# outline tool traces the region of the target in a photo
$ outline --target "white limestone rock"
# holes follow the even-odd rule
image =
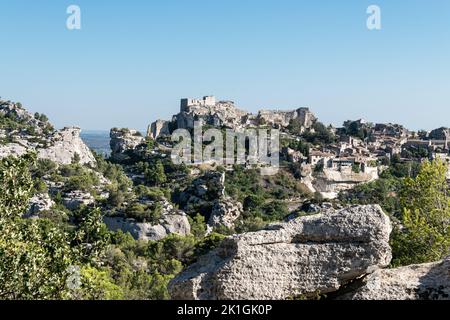
[[[389,244],[389,237],[392,227],[389,219],[378,205],[349,207],[341,210],[329,210],[321,214],[303,217],[273,226],[262,231],[232,236],[228,238],[216,249],[201,258],[170,282],[169,291],[173,299],[222,300],[242,299],[246,300],[261,299],[286,299],[291,297],[312,295],[337,291],[342,286],[352,280],[372,272],[377,268],[387,266],[391,259],[391,250]]]
[[[71,164],[76,154],[78,155],[80,159],[79,164],[90,164],[94,165],[96,162],[95,158],[92,153],[82,140],[80,137],[80,127],[67,127],[55,133],[51,139],[51,146],[43,149],[39,149],[38,154],[38,158],[47,159],[60,164]]]
[[[64,194],[62,200],[65,207],[71,210],[75,210],[79,208],[79,207],[83,205],[87,206],[93,204],[95,201],[94,197],[88,192],[85,192],[80,190],[76,190]]]
[[[145,142],[145,138],[136,130],[124,128],[120,129],[116,128],[112,128],[110,132],[110,146],[112,151],[111,156],[114,159],[120,161],[127,159],[128,157],[125,153],[128,151],[132,151],[138,146]]]
[[[239,202],[235,201],[229,197],[224,197],[224,198],[216,201],[212,209],[210,217],[208,221],[208,225],[212,228],[218,227],[222,225],[228,228],[234,228],[234,223],[240,216],[243,212],[243,205]]]
[[[122,217],[104,217],[103,221],[110,230],[115,231],[121,230],[126,233],[128,232],[137,240],[150,241],[156,241],[164,239],[167,236],[171,234],[177,234],[183,236],[189,235],[191,231],[190,228],[190,224],[186,214],[183,211],[175,209],[167,200],[163,200],[160,202],[162,205],[162,210],[161,217],[158,224],[155,224],[143,222],[139,222],[133,219]]]
[[[8,157],[8,156],[19,157],[27,153],[27,148],[22,145],[15,143],[12,143],[4,145],[0,145],[0,159]]]
[[[48,211],[55,205],[55,203],[50,197],[48,194],[37,194],[30,199],[29,204],[29,208],[27,214],[23,217],[28,218],[39,217],[39,214],[43,212]]]
[[[439,262],[407,266],[394,269],[388,269],[378,270],[364,278],[360,287],[352,292],[338,298],[342,300],[450,300],[450,256]]]

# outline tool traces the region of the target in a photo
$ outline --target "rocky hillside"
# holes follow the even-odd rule
[[[274,224],[261,231],[233,236],[228,238],[216,249],[201,258],[171,281],[169,288],[172,298],[183,300],[246,300],[313,299],[320,296],[343,300],[441,300],[450,298],[450,257],[440,262],[410,266],[394,269],[385,269],[391,261],[391,251],[389,240],[392,229],[390,220],[379,206],[362,206],[336,210],[326,210],[319,214],[298,218],[282,224]]]
[[[39,159],[47,159],[60,164],[70,164],[76,156],[81,164],[95,164],[95,159],[88,147],[83,142],[80,137],[80,128],[76,127],[67,127],[61,130],[55,130],[45,115],[37,114],[33,115],[23,108],[21,104],[0,100],[0,158],[6,157],[10,155],[14,155],[19,156],[31,151],[37,152]]]
[[[228,299],[449,299],[450,209],[450,187],[446,178],[448,163],[442,162],[450,153],[446,140],[432,140],[447,137],[445,127],[417,140],[408,140],[409,131],[398,125],[372,125],[364,121],[346,122],[342,128],[325,127],[305,108],[288,111],[264,111],[251,115],[235,107],[232,101],[216,101],[213,97],[182,100],[180,113],[168,122],[158,122],[151,126],[147,137],[135,130],[114,128],[110,132],[111,158],[93,154],[80,139],[78,127],[55,130],[44,115],[28,113],[19,103],[0,102],[0,187],[7,191],[0,194],[0,294],[7,292],[6,299],[192,299],[197,300]],[[193,120],[201,120],[208,125],[220,128],[281,128],[280,168],[274,175],[263,175],[259,166],[204,163],[194,165],[174,164],[171,159],[170,131],[179,127],[190,127]],[[79,268],[81,287],[74,288],[66,283],[74,267]]]

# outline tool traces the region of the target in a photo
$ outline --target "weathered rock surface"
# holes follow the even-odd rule
[[[36,130],[33,132],[37,135],[41,135],[46,127],[51,126],[47,119],[40,119],[36,117],[25,109],[20,103],[16,103],[9,101],[4,101],[0,99],[0,116],[2,116],[18,123],[32,127]]]
[[[321,193],[322,196],[326,199],[333,199],[337,197],[340,191],[348,190],[354,188],[357,184],[367,183],[378,179],[378,171],[354,173],[350,167],[348,170],[342,171],[331,170],[325,169],[323,173],[314,176],[313,185],[315,190]]]
[[[311,127],[317,118],[312,114],[308,108],[299,108],[295,110],[288,111],[268,110],[259,111],[258,114],[252,114],[237,107],[233,101],[216,101],[215,97],[211,96],[207,96],[202,99],[181,99],[181,105],[180,112],[174,116],[172,120],[176,127],[186,129],[194,127],[195,121],[199,121],[204,125],[221,126],[233,129],[243,128],[249,126],[256,126],[261,124],[268,125],[278,128],[286,128],[292,120],[296,119],[299,121],[299,125],[306,129]],[[156,122],[151,126],[156,129],[151,132],[158,133],[157,128],[163,128],[163,122]]]
[[[352,292],[339,297],[339,299],[358,300],[450,300],[450,256],[442,261],[433,263],[414,265],[393,269],[388,269],[378,270],[368,276],[362,280],[359,288]]]
[[[181,193],[180,200],[182,207],[185,211],[194,213],[199,212],[203,213],[207,218],[209,230],[222,225],[232,229],[234,222],[239,218],[243,211],[242,204],[225,195],[225,173],[214,171],[210,171],[195,179],[189,187]]]
[[[0,145],[0,159],[3,158],[10,156],[19,157],[27,153],[27,148],[17,143],[11,143],[4,145]]]
[[[190,207],[195,206],[202,206],[221,198],[225,196],[225,174],[220,172],[210,171],[197,178],[193,180],[191,184],[180,194],[180,201],[182,205],[182,209],[187,211]]]
[[[80,127],[67,127],[53,134],[51,141],[51,145],[49,148],[39,149],[38,157],[44,159],[48,159],[60,164],[70,164],[76,155],[79,155],[79,164],[95,164],[96,162],[95,158],[92,153],[82,140],[80,137]]]
[[[7,142],[0,145],[0,158],[11,156],[20,156],[28,152],[32,151],[37,153],[39,159],[48,159],[60,164],[70,164],[76,154],[79,156],[81,164],[95,164],[95,158],[89,149],[84,143],[80,137],[80,128],[76,127],[67,127],[59,131],[54,129],[45,117],[39,114],[33,115],[30,113],[19,104],[0,100],[0,116],[7,118],[16,125],[9,128],[3,128],[3,138],[7,138]]]
[[[288,127],[292,120],[297,120],[302,128],[306,129],[311,127],[317,119],[309,109],[309,108],[304,107],[294,110],[290,111],[264,110],[259,111],[257,118],[258,118],[260,123],[271,125],[275,127],[282,128]]]
[[[148,131],[147,136],[151,136],[153,139],[157,139],[161,136],[168,135],[170,135],[170,121],[162,120],[158,120],[153,123],[150,126]]]
[[[136,221],[135,219],[129,219],[122,217],[104,217],[103,221],[110,230],[115,231],[121,230],[125,233],[129,232],[136,240],[150,241],[148,240],[156,241],[160,240],[171,234],[177,234],[183,236],[190,234],[190,224],[186,214],[182,211],[176,209],[167,201],[165,200],[161,202],[162,206],[162,210],[161,217],[158,224],[154,224]]]
[[[321,214],[298,218],[289,222],[272,226],[262,231],[232,236],[228,238],[216,249],[201,258],[176,277],[169,285],[169,290],[173,299],[196,299],[200,300],[229,299],[281,299],[317,293],[327,293],[335,291],[348,282],[369,273],[378,268],[387,266],[391,259],[391,250],[388,243],[391,230],[391,223],[379,206],[356,206],[337,211],[329,210]]]
[[[138,146],[144,143],[146,139],[136,130],[123,128],[123,129],[112,128],[110,132],[110,146],[112,151],[111,156],[114,160],[123,161],[129,157],[125,154],[128,151],[132,151]]]
[[[83,205],[87,206],[93,204],[95,201],[94,197],[88,192],[85,192],[80,190],[77,190],[66,193],[64,193],[62,200],[65,207],[71,210],[75,210],[79,208],[79,207]]]
[[[218,227],[222,225],[228,228],[234,228],[234,222],[239,218],[243,211],[243,205],[239,202],[235,201],[229,197],[224,197],[216,201],[212,209],[211,215],[208,221],[208,225],[212,228]]]
[[[174,116],[177,126],[177,128],[184,128],[182,129],[194,128],[194,121],[201,121],[203,125],[224,126],[231,128],[237,128],[241,126],[243,118],[247,115],[247,113],[235,107],[234,103],[230,101],[222,101],[209,105],[205,105],[201,103],[186,105],[182,104],[180,113]]]
[[[377,168],[367,168],[365,172],[361,172],[357,173],[353,172],[351,167],[343,168],[339,170],[325,168],[321,173],[315,173],[310,165],[302,165],[302,181],[308,188],[312,192],[318,192],[326,199],[334,199],[338,196],[339,192],[351,189],[360,184],[370,182],[378,179],[379,177]]]
[[[39,217],[39,214],[45,211],[47,211],[51,209],[55,204],[55,203],[50,197],[48,194],[39,194],[32,197],[29,202],[29,208],[27,213],[24,217],[26,218]]]

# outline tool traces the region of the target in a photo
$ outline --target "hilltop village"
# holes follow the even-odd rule
[[[0,186],[7,191],[0,195],[0,250],[8,259],[0,258],[0,267],[17,275],[0,279],[0,291],[7,287],[11,295],[5,298],[80,299],[334,299],[446,299],[450,296],[448,215],[450,211],[448,195],[450,156],[450,129],[443,127],[427,132],[413,132],[399,124],[380,124],[359,120],[349,120],[337,128],[323,124],[307,106],[288,110],[262,110],[253,115],[229,100],[219,101],[212,95],[198,99],[181,99],[178,113],[170,119],[153,121],[145,134],[130,128],[112,128],[110,132],[111,156],[105,157],[88,148],[81,138],[78,126],[55,129],[44,114],[30,114],[20,103],[0,100]],[[262,166],[246,163],[238,165],[211,161],[193,165],[175,164],[170,157],[174,146],[171,136],[176,129],[194,130],[195,123],[201,123],[204,129],[276,129],[280,131],[280,169],[273,175],[261,175]],[[81,287],[66,287],[72,265],[79,266]],[[34,259],[15,259],[23,255]],[[30,269],[42,273],[30,275]],[[30,244],[23,253],[24,242]]]
[[[346,121],[340,129],[323,125],[306,106],[290,111],[279,111],[263,110],[254,115],[241,110],[231,101],[217,101],[214,96],[206,96],[201,99],[181,99],[180,112],[173,116],[172,120],[158,120],[150,125],[146,135],[156,140],[166,141],[173,130],[178,128],[193,129],[195,121],[200,121],[201,125],[237,130],[245,128],[275,128],[281,130],[284,144],[281,151],[281,156],[286,162],[298,164],[302,181],[307,185],[312,192],[318,192],[324,197],[330,199],[336,198],[339,191],[351,188],[360,183],[365,183],[378,179],[380,173],[387,168],[392,160],[402,163],[438,159],[450,164],[449,144],[450,140],[450,129],[442,127],[428,132],[413,132],[398,124],[371,123],[361,119],[354,121]]]

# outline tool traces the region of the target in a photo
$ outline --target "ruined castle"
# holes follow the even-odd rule
[[[200,122],[204,125],[209,125],[217,127],[224,127],[234,129],[266,125],[281,129],[286,128],[290,124],[293,119],[297,119],[304,128],[310,128],[317,119],[308,108],[304,107],[289,111],[269,110],[262,110],[255,114],[244,111],[235,106],[235,102],[227,100],[217,101],[216,96],[205,96],[201,99],[193,98],[187,98],[181,99],[180,106],[180,112],[172,117],[172,121],[158,120],[149,127],[148,135],[155,139],[161,136],[170,134],[170,128],[179,128],[188,129],[193,128],[195,122]]]

